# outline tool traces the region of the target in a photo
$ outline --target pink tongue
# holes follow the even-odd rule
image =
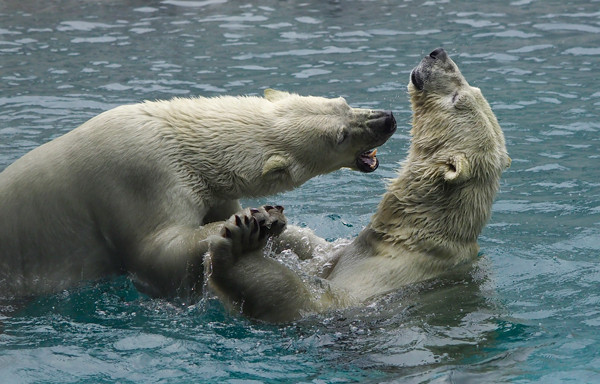
[[[376,157],[371,155],[371,153],[366,153],[362,155],[361,156],[361,160],[370,167],[373,168],[377,165]]]

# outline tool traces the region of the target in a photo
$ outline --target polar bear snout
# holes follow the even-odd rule
[[[429,54],[429,57],[435,60],[440,60],[443,62],[445,62],[447,60],[448,56],[446,52],[443,48],[437,48]]]
[[[391,111],[376,111],[371,119],[367,122],[367,126],[371,129],[377,133],[380,133],[388,135],[394,133],[397,127],[396,121],[394,116]]]
[[[437,48],[428,55],[424,57],[417,67],[412,70],[410,76],[410,80],[413,85],[417,90],[422,91],[424,88],[429,76],[431,73],[431,69],[435,64],[436,60],[443,64],[445,64],[448,59],[448,56],[446,52],[443,48]]]
[[[428,82],[432,67],[436,64],[436,61],[443,63],[447,62],[448,56],[443,48],[438,48],[433,51],[427,56],[424,57],[417,67],[412,70],[410,76],[410,81],[414,86],[417,90],[422,91],[425,87],[425,83]]]
[[[439,94],[450,94],[455,92],[457,87],[469,86],[458,68],[443,48],[437,48],[422,59],[418,66],[413,69],[410,74],[409,91],[412,85],[414,90],[423,91],[423,93],[433,92]]]
[[[379,167],[379,162],[376,156],[377,150],[372,148],[377,147],[385,143],[393,134],[396,130],[397,126],[396,121],[391,111],[370,111],[370,116],[366,123],[368,130],[366,133],[368,137],[363,134],[359,138],[361,148],[355,160],[355,168],[361,172],[368,173],[375,171]],[[364,145],[368,144],[370,149],[365,150]]]
[[[397,125],[395,118],[392,112],[391,111],[387,111],[386,113],[385,111],[385,119],[383,125],[383,129],[385,133],[392,133],[396,131]]]

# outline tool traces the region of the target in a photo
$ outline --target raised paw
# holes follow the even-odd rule
[[[261,237],[278,236],[286,228],[287,220],[283,213],[284,207],[277,205],[278,206],[265,205],[259,208],[253,208],[247,209],[250,213],[257,221],[261,229]]]
[[[283,213],[283,207],[279,206],[274,206],[266,205],[259,208],[250,208],[242,211],[234,215],[226,221],[221,230],[221,237],[231,240],[232,252],[236,256],[262,248],[266,243],[267,237],[279,235],[285,228],[287,221]]]

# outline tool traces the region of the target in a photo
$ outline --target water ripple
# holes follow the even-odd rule
[[[343,47],[332,46],[328,46],[321,49],[299,49],[266,53],[261,53],[257,54],[253,53],[248,53],[231,57],[235,60],[246,60],[259,58],[266,59],[283,56],[307,56],[320,55],[343,54],[347,54],[356,52],[360,52],[360,49],[354,49]]]
[[[533,27],[544,31],[574,31],[590,33],[600,33],[600,27],[596,27],[583,24],[554,23],[542,23],[540,24],[534,24]]]
[[[541,202],[537,203],[524,200],[500,200],[494,203],[493,208],[494,212],[503,213],[523,213],[527,212],[546,213],[568,213],[576,211],[576,206],[569,204],[564,204],[553,202]]]
[[[212,5],[216,5],[220,4],[227,3],[228,0],[206,0],[202,1],[186,0],[164,0],[160,3],[171,5],[183,7],[194,7],[192,8],[204,7]]]
[[[600,55],[600,48],[578,47],[572,47],[574,48],[570,48],[563,51],[564,54],[569,54],[577,56],[596,56]]]
[[[507,52],[512,53],[527,53],[554,48],[555,46],[551,44],[539,44],[537,45],[529,45],[525,46],[515,49],[508,50]]]
[[[96,22],[78,21],[63,21],[57,26],[56,30],[61,32],[78,31],[84,31],[88,32],[98,28],[101,29],[109,29],[114,28],[123,27],[123,25],[119,25],[100,23]]]

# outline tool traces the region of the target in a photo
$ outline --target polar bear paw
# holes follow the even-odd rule
[[[221,233],[222,237],[231,241],[233,253],[239,255],[259,249],[265,246],[267,239],[271,236],[277,236],[285,229],[287,221],[284,215],[282,206],[274,206],[266,205],[259,208],[251,208],[234,215],[224,223]]]
[[[220,264],[224,267],[228,264],[230,265],[234,263],[241,257],[259,250],[265,246],[269,237],[279,235],[286,227],[287,221],[283,213],[283,207],[277,206],[266,205],[259,208],[252,208],[246,209],[230,217],[224,224],[220,232],[220,236],[212,241],[212,260],[213,268],[218,267],[216,264]]]

